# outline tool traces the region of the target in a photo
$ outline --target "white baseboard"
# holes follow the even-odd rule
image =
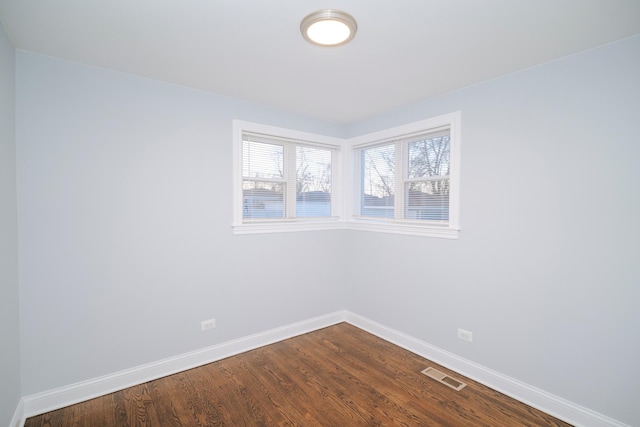
[[[10,427],[19,427],[23,425],[26,418],[80,402],[212,362],[266,345],[336,324],[345,321],[375,335],[487,386],[576,426],[603,427],[630,427],[622,423],[473,362],[356,314],[344,310],[263,332],[119,372],[25,397],[20,402]]]
[[[630,427],[625,424],[539,389],[463,358],[398,331],[353,313],[347,311],[345,321],[353,325],[454,371],[515,399],[576,426],[601,427]]]
[[[276,342],[336,324],[344,321],[346,315],[344,310],[330,314],[310,319],[227,342],[115,373],[28,396],[22,399],[24,403],[23,410],[25,419],[29,417],[47,412],[117,391],[129,387],[219,360]]]
[[[9,427],[22,427],[24,424],[26,417],[25,419],[24,410],[24,398],[22,398],[18,403],[18,404],[11,421],[10,422]]]

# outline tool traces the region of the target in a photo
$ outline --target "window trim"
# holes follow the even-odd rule
[[[459,111],[367,134],[349,139],[345,152],[350,152],[351,182],[347,184],[346,207],[347,228],[361,230],[454,239],[458,237],[460,229],[459,213],[460,197],[460,156],[461,152],[460,123],[461,115]],[[450,164],[449,183],[450,187],[449,204],[449,219],[447,224],[425,223],[420,221],[401,219],[382,219],[360,216],[356,214],[360,199],[361,166],[356,151],[367,148],[396,142],[414,135],[445,128],[449,128],[450,138]],[[396,203],[395,208],[397,213],[405,207]],[[405,183],[405,178],[401,176],[395,178],[397,182]]]
[[[343,190],[341,153],[344,140],[336,138],[240,120],[233,120],[233,157],[234,161],[232,170],[233,174],[233,218],[232,227],[234,234],[246,234],[322,230],[345,228],[340,213],[342,212]],[[336,154],[332,156],[332,216],[324,218],[299,218],[265,219],[244,221],[242,208],[243,198],[243,170],[242,147],[244,134],[256,134],[275,141],[281,140],[290,144],[300,143],[300,145],[331,149]]]
[[[343,229],[347,229],[452,239],[457,239],[461,228],[459,215],[460,205],[461,113],[458,111],[347,139],[343,139],[250,122],[241,120],[233,120],[233,214],[232,229],[234,234],[248,234]],[[354,215],[355,208],[359,202],[359,180],[360,170],[354,150],[394,141],[420,133],[424,133],[444,127],[450,128],[450,172],[449,219],[448,224],[426,223],[414,220],[394,219],[379,219]],[[242,145],[244,133],[252,133],[308,145],[322,146],[336,150],[332,159],[332,216],[325,218],[292,218],[243,221],[242,204]]]

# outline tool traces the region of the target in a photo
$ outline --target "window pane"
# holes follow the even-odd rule
[[[283,165],[284,159],[284,147],[280,145],[244,140],[242,152],[243,156],[243,177],[250,178],[284,178],[284,169]]]
[[[439,136],[412,142],[408,144],[408,178],[413,178],[437,176],[446,176],[449,174],[450,156],[450,138],[447,134],[446,136]]]
[[[296,217],[325,217],[331,215],[331,150],[302,146],[296,146]]]
[[[405,219],[416,220],[449,221],[449,180],[447,179],[418,182],[413,182],[405,184]]]
[[[364,216],[369,216],[390,218],[394,218],[394,198],[395,176],[395,144],[380,146],[362,150],[361,154],[362,168],[361,213]]]
[[[273,218],[284,218],[285,208],[284,196],[285,192],[285,184],[262,181],[253,181],[245,180],[243,183],[243,218],[248,219]]]

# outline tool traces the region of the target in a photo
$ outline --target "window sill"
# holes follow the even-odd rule
[[[345,229],[345,224],[335,219],[305,220],[298,220],[260,221],[250,222],[239,224],[234,224],[232,227],[234,234],[254,234],[275,233],[288,232],[311,231],[341,229]]]
[[[408,235],[424,237],[430,237],[450,239],[457,239],[461,230],[444,225],[441,226],[433,224],[420,224],[413,222],[385,221],[380,221],[365,219],[359,219],[357,218],[347,222],[345,228],[354,230],[369,231],[385,233]]]
[[[408,222],[379,221],[363,219],[356,219],[349,221],[339,221],[335,219],[331,220],[276,221],[264,221],[239,224],[232,225],[233,233],[238,235],[249,234],[259,234],[272,233],[327,230],[346,229],[396,234],[449,239],[457,239],[460,231],[459,229],[448,228],[448,226],[426,225]]]

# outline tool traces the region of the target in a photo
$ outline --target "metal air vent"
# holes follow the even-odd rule
[[[431,378],[457,391],[458,391],[465,387],[467,384],[462,382],[447,375],[431,367],[429,367],[421,371],[421,372]]]

